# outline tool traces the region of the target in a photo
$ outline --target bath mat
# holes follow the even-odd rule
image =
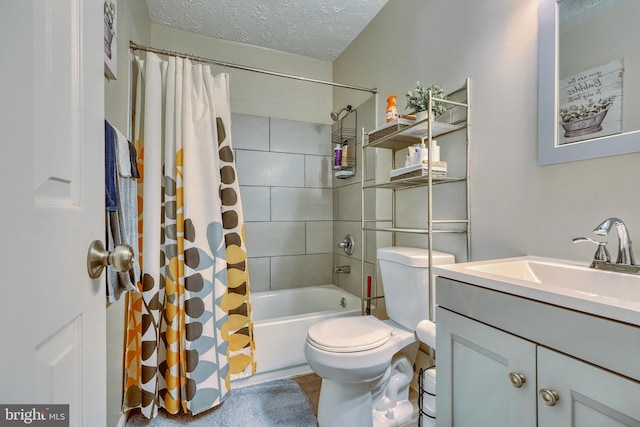
[[[171,427],[178,426],[201,427],[269,427],[273,426],[290,427],[317,427],[317,421],[310,403],[298,384],[292,380],[282,379],[231,390],[221,405],[204,413],[194,416],[182,413],[175,415],[171,415],[160,409],[158,416],[152,420],[147,420],[138,412],[132,413],[125,426],[138,427],[144,426],[157,427]]]

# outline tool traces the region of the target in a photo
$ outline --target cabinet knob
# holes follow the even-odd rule
[[[556,405],[556,404],[559,399],[559,395],[555,390],[545,389],[544,388],[539,390],[539,395],[544,404],[549,405],[547,406],[552,406]]]
[[[520,373],[511,372],[510,374],[509,372],[509,379],[512,385],[516,388],[521,388],[526,381],[526,378],[524,374]]]

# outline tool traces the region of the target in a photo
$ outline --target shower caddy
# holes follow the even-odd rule
[[[347,150],[347,162],[341,164],[333,167],[334,171],[335,177],[339,179],[346,179],[355,176],[356,172],[356,157],[355,152],[356,144],[357,110],[347,106],[348,108],[346,116],[341,119],[337,120],[337,128],[332,131],[332,146],[339,145],[342,150]],[[354,113],[355,115],[353,127],[343,125],[343,121],[348,115]]]
[[[467,78],[463,86],[447,95],[446,99],[438,99],[429,94],[428,105],[432,106],[432,102],[442,102],[448,110],[434,120],[428,118],[411,122],[396,120],[393,125],[382,127],[370,132],[362,131],[362,159],[366,158],[365,151],[373,148],[390,150],[392,169],[399,169],[404,156],[396,156],[397,152],[424,141],[429,149],[429,153],[433,153],[434,138],[460,132],[464,137],[453,137],[438,141],[442,147],[449,144],[466,144],[461,149],[464,153],[465,159],[448,159],[450,164],[457,164],[453,171],[464,170],[457,176],[444,176],[432,172],[433,160],[430,154],[425,175],[403,177],[381,181],[375,178],[368,180],[363,175],[361,196],[362,200],[362,248],[368,248],[367,239],[372,232],[391,233],[392,246],[396,246],[397,234],[426,235],[429,258],[429,273],[432,265],[433,235],[443,233],[452,233],[460,235],[465,240],[466,252],[462,254],[467,259],[461,260],[461,253],[456,253],[457,262],[471,261],[470,224],[470,199],[469,174],[471,140],[470,127],[470,79]],[[400,191],[424,186],[427,203],[425,227],[413,228],[398,227],[397,222],[399,213],[396,208],[396,193]],[[434,186],[449,185],[463,185],[465,212],[461,217],[434,219],[433,213],[434,193]],[[381,189],[392,190],[392,209],[391,218],[367,218],[365,197],[369,197],[371,192],[377,193]],[[422,415],[434,418],[423,408],[423,397],[426,391],[421,380],[419,386],[419,418],[422,426]],[[363,282],[362,291],[363,311],[365,304],[384,296],[367,296],[367,285]],[[435,279],[429,274],[429,294],[434,298]],[[365,277],[365,256],[363,256],[362,269],[362,277]],[[430,320],[434,320],[433,305],[430,304]],[[463,160],[463,167],[458,166]],[[437,248],[442,251],[447,248]]]

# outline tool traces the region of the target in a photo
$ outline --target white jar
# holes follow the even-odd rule
[[[407,149],[409,150],[410,166],[413,166],[419,164],[420,159],[419,154],[420,147],[416,144],[417,145],[411,146]]]
[[[424,141],[420,144],[419,155],[419,159],[420,163],[424,164],[428,164],[429,151],[427,147],[426,146]]]
[[[439,162],[440,160],[440,148],[437,144],[437,142],[436,140],[432,140],[433,161],[435,162]]]

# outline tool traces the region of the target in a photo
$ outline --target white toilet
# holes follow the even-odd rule
[[[318,422],[321,427],[344,427],[398,426],[411,418],[414,409],[408,399],[409,386],[413,376],[413,367],[419,344],[414,330],[420,321],[429,318],[429,306],[432,302],[429,293],[428,262],[428,251],[424,249],[404,247],[379,248],[377,255],[381,273],[387,313],[390,319],[382,321],[372,316],[344,317],[325,320],[312,325],[309,329],[305,346],[305,357],[313,371],[322,378],[322,382],[318,412]],[[433,265],[455,263],[454,255],[432,251]]]

